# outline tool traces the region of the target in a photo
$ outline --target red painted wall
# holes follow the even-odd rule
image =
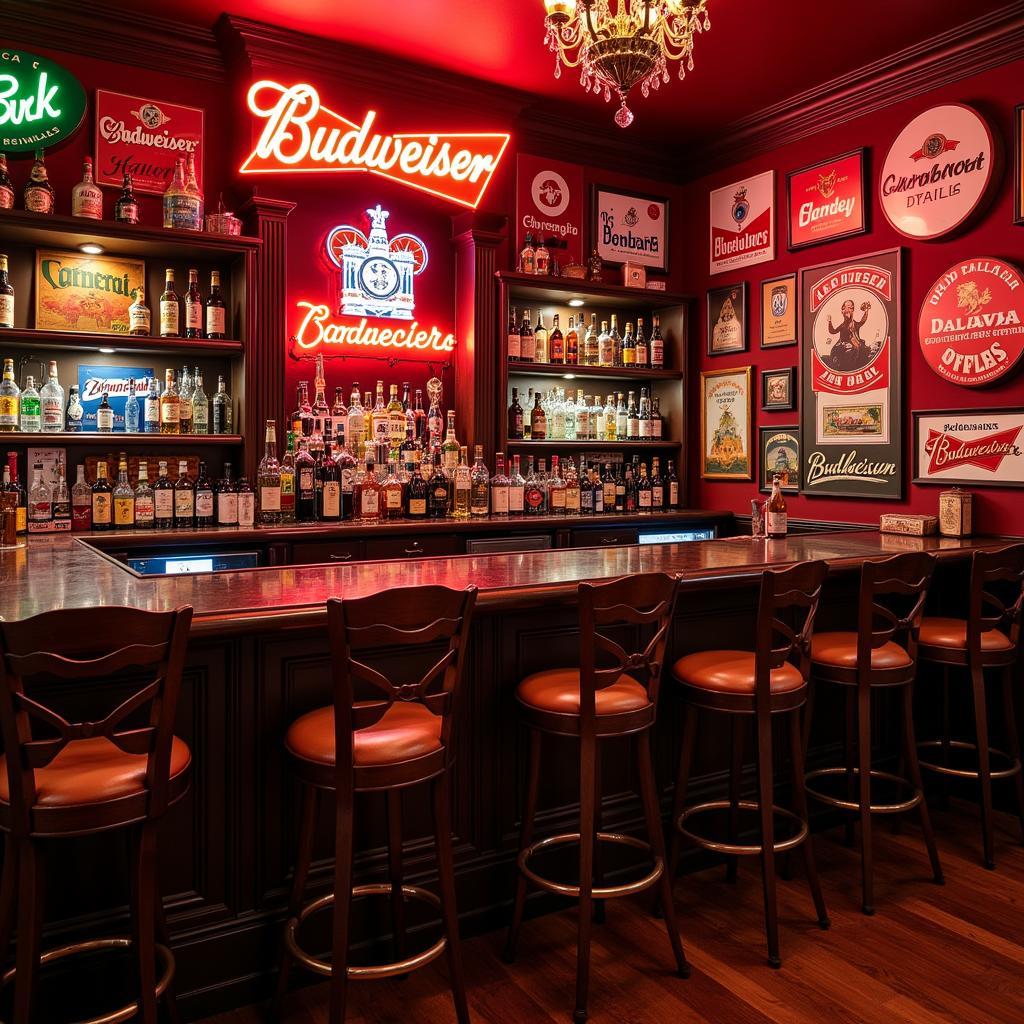
[[[799,364],[797,347],[760,350],[760,281],[809,266],[901,245],[905,247],[903,307],[904,499],[898,502],[799,496],[786,497],[791,517],[876,524],[883,510],[936,514],[940,487],[911,485],[912,467],[911,410],[1024,406],[1024,371],[986,389],[965,389],[943,381],[925,364],[915,333],[920,304],[934,280],[956,260],[972,256],[996,256],[1024,265],[1024,227],[1013,225],[1012,171],[1013,165],[1012,118],[1014,105],[1024,100],[1020,87],[1024,68],[1023,60],[860,118],[691,183],[683,189],[684,217],[673,217],[675,247],[685,268],[685,287],[698,295],[690,359],[691,494],[695,505],[750,513],[750,499],[759,496],[756,483],[710,482],[699,479],[699,370],[752,364],[759,370]],[[875,198],[878,171],[892,140],[908,120],[933,103],[958,100],[975,106],[988,118],[1003,141],[1004,157],[994,201],[966,230],[952,239],[923,243],[902,238],[889,226]],[[861,146],[868,146],[869,232],[862,236],[793,253],[786,252],[786,172]],[[776,260],[712,277],[708,274],[709,190],[770,168],[776,171],[776,207],[779,243]],[[706,289],[740,280],[749,282],[748,353],[710,358],[706,354]],[[982,532],[1024,533],[1021,521],[1024,491],[1001,488],[978,488],[974,490],[976,527]],[[797,423],[798,411],[769,413],[760,411],[760,373],[755,375],[754,447],[759,426]]]

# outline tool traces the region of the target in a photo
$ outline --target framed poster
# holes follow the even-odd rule
[[[785,367],[776,369],[764,369],[761,373],[762,391],[761,408],[765,411],[785,411],[794,409],[796,405],[796,392],[795,367]]]
[[[915,411],[913,415],[914,483],[975,486],[1024,487],[1024,408]]]
[[[668,228],[669,202],[667,198],[627,192],[595,184],[592,191],[593,200],[592,243],[603,262],[615,266],[628,262],[641,264],[658,272],[668,273]]]
[[[148,389],[148,380],[155,375],[153,367],[78,364],[78,381],[83,411],[82,429],[86,432],[97,432],[97,410],[104,394],[108,394],[108,401],[113,411],[114,431],[123,432],[125,428],[124,419],[125,404],[131,391],[130,382],[134,378],[136,395],[141,407]]]
[[[781,488],[784,492],[797,493],[799,489],[801,459],[800,454],[800,431],[798,425],[759,427],[760,475],[760,492],[771,493],[773,475],[777,473],[781,476]]]
[[[173,176],[176,161],[194,151],[197,183],[203,187],[203,167],[204,113],[202,109],[150,98],[96,89],[95,178],[97,184],[120,187],[125,172],[131,173],[136,192],[161,195]]]
[[[561,247],[558,254],[560,264],[564,266],[568,263],[583,264],[582,238],[584,214],[584,186],[583,169],[581,165],[521,153],[517,156],[516,213],[517,224],[514,251],[518,253],[524,244],[527,232],[544,240],[557,239]]]
[[[707,294],[707,352],[709,356],[747,351],[747,284],[744,282],[709,290]]]
[[[788,249],[792,251],[865,233],[868,229],[865,196],[865,149],[860,148],[830,159],[787,173]]]
[[[752,366],[727,369],[701,372],[701,475],[703,479],[720,480],[753,480],[752,437]]]
[[[797,317],[796,274],[789,274],[784,276],[761,281],[761,349],[796,345],[798,339],[797,328]]]
[[[1024,104],[1015,107],[1014,122],[1015,155],[1014,172],[1014,194],[1015,198],[1014,215],[1014,224],[1024,224]]]
[[[85,255],[79,252],[39,249],[36,254],[35,293],[35,329],[55,332],[129,334],[128,310],[138,288],[145,283],[145,265],[143,260],[118,257]]]
[[[902,250],[898,248],[806,268],[800,271],[801,331],[800,374],[801,397],[800,412],[802,452],[801,493],[896,499],[902,495],[901,262]]]
[[[775,173],[773,169],[710,192],[710,274],[714,275],[741,267],[773,260],[776,252],[775,189]]]

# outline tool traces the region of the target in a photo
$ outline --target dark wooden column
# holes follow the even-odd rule
[[[265,420],[276,420],[278,447],[282,449],[286,430],[284,419],[286,415],[284,387],[286,354],[287,244],[287,217],[297,204],[287,201],[267,198],[255,194],[240,208],[248,233],[263,240],[263,245],[253,258],[255,273],[247,276],[252,283],[246,298],[247,314],[250,318],[245,359],[245,391],[241,414],[241,431],[245,438],[245,471],[252,479],[262,454]]]

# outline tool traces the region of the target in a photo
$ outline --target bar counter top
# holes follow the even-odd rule
[[[649,571],[682,573],[689,586],[715,586],[753,579],[763,568],[816,559],[825,559],[833,570],[851,569],[868,559],[906,551],[931,551],[942,559],[965,559],[976,548],[993,548],[1013,541],[1005,537],[945,538],[890,535],[869,529],[793,536],[779,540],[738,537],[688,543],[572,549],[337,564],[298,565],[168,577],[141,577],[76,536],[32,537],[22,548],[0,551],[0,615],[4,620],[20,619],[49,610],[109,604],[163,611],[187,604],[194,607],[193,633],[222,634],[311,626],[325,620],[324,605],[329,597],[370,595],[393,587],[438,584],[459,588],[475,583],[481,609],[534,607],[543,603],[571,601],[578,583]]]

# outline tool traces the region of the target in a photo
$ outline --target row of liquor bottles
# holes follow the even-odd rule
[[[545,394],[529,389],[525,409],[520,402],[518,388],[511,388],[512,396],[507,412],[507,435],[510,440],[540,441],[660,441],[667,434],[665,419],[660,408],[660,399],[649,395],[647,388],[641,388],[639,402],[634,391],[611,393],[603,404],[600,395],[590,396],[577,389],[575,395],[561,387],[551,387]]]
[[[626,321],[624,334],[619,333],[617,314],[612,314],[610,321],[602,321],[598,330],[596,313],[591,313],[589,326],[584,326],[584,314],[570,314],[567,329],[563,335],[559,314],[553,314],[551,330],[545,324],[543,314],[538,311],[536,325],[532,324],[532,310],[526,309],[520,322],[515,308],[510,308],[507,332],[507,353],[509,361],[555,365],[578,365],[595,367],[641,369],[665,369],[665,345],[661,332],[659,315],[653,316],[650,336],[646,336],[643,318],[637,318],[635,332],[632,321]]]
[[[117,415],[110,403],[110,392],[103,389],[95,415],[95,428],[98,433],[159,433],[163,434],[228,435],[233,433],[233,403],[223,376],[219,376],[217,389],[211,400],[205,391],[202,374],[198,366],[191,372],[186,365],[177,377],[173,369],[166,369],[163,391],[155,377],[139,380],[128,378],[123,414]],[[24,389],[15,380],[13,359],[5,359],[3,376],[0,380],[0,432],[47,433],[81,433],[84,429],[85,410],[82,403],[79,385],[71,385],[65,403],[65,391],[59,380],[57,362],[50,360],[47,381],[37,390],[34,376],[27,376]]]

